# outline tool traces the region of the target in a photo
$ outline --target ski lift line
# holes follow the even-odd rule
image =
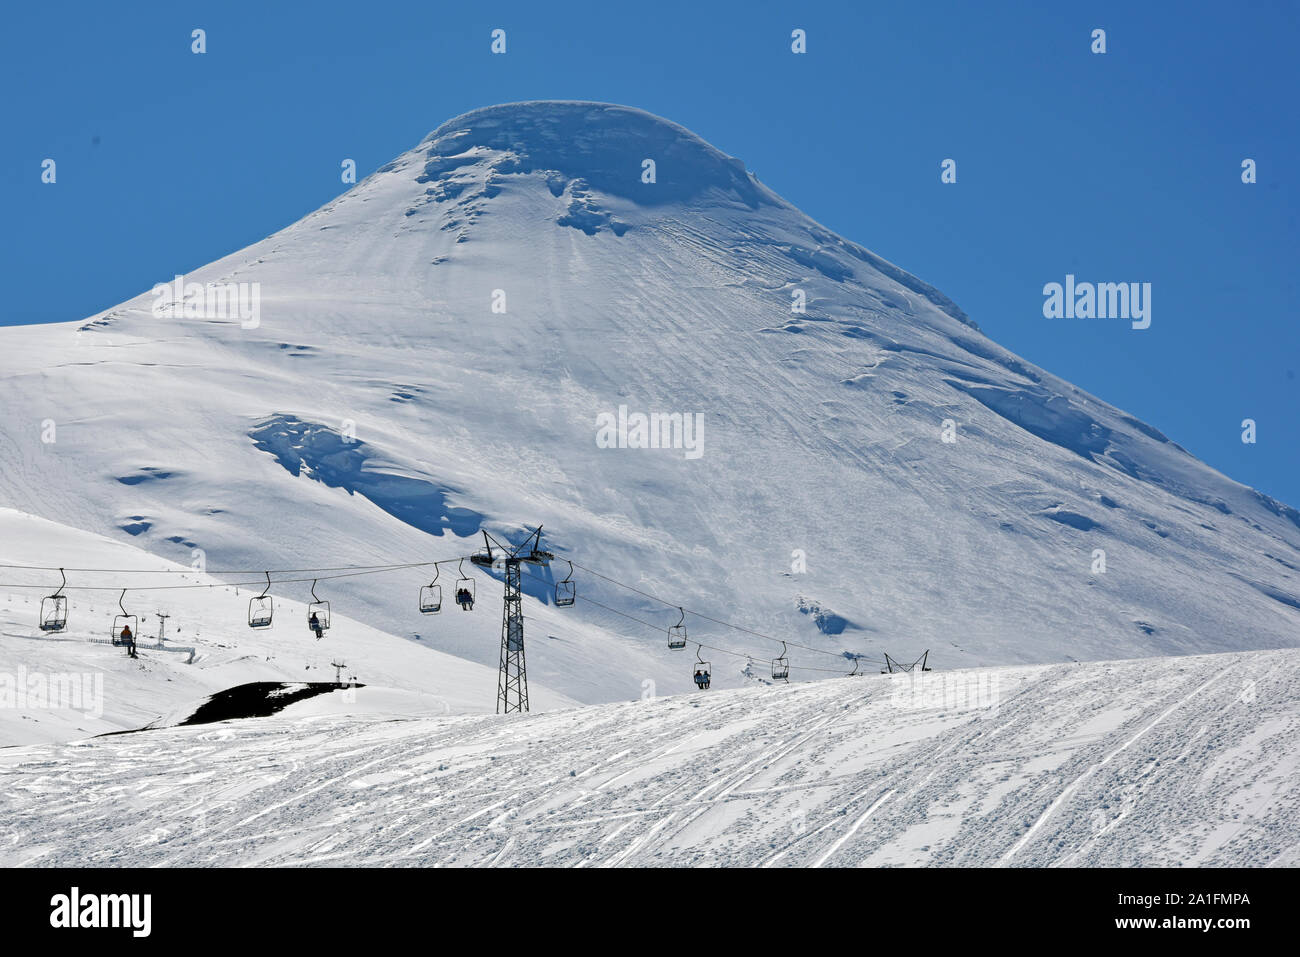
[[[443,564],[464,563],[465,555],[454,558],[433,561],[364,566],[338,566],[323,568],[264,570],[241,569],[201,572],[207,575],[259,574],[268,578],[273,574],[288,574],[313,571],[340,572],[332,575],[315,575],[310,578],[279,579],[272,584],[292,584],[322,581],[384,573],[415,568],[439,567]],[[570,581],[573,567],[580,568],[594,576],[647,598],[709,622],[760,638],[819,654],[842,658],[842,654],[778,638],[680,606],[660,597],[602,574],[577,562],[565,559],[570,565]],[[65,582],[59,591],[119,591],[122,586],[66,585],[66,572],[85,574],[201,574],[195,569],[115,569],[73,568],[0,563],[0,569],[61,572]],[[135,591],[157,591],[223,587],[228,588],[264,585],[263,580],[205,583],[185,585],[147,585],[131,587]],[[604,605],[584,596],[584,600],[658,631],[658,626]],[[790,666],[796,670],[839,674],[839,669],[824,669],[805,666]],[[766,660],[725,649],[711,649],[755,662]],[[0,584],[0,588],[45,588],[40,584]],[[854,658],[878,664],[888,664],[862,655]]]
[[[312,572],[340,572],[397,570],[422,567],[433,567],[462,561],[462,556],[438,561],[397,563],[382,565],[358,565],[314,568],[270,569],[270,574],[296,574]],[[61,571],[86,574],[187,574],[196,573],[196,569],[135,569],[113,568],[62,568],[50,566],[36,566],[20,564],[0,563],[0,569],[57,572]],[[211,575],[229,575],[264,574],[268,570],[260,568],[208,570],[201,573]],[[295,581],[306,581],[311,579],[295,579]]]
[[[442,564],[463,563],[464,556],[429,562],[414,562],[367,566],[339,566],[315,569],[309,568],[269,570],[253,569],[238,569],[203,572],[208,575],[263,574],[289,574],[322,571],[339,572],[343,574],[308,578],[281,579],[275,584],[289,584],[381,573],[414,568],[438,567]],[[814,653],[836,657],[842,657],[838,653],[778,638],[692,610],[687,610],[670,601],[604,575],[579,563],[564,559],[573,567],[577,567],[597,577],[647,598],[714,624],[740,631],[776,643],[782,643]],[[0,568],[39,571],[71,571],[77,573],[122,574],[182,574],[195,573],[194,569],[64,569],[49,567],[0,563]],[[138,586],[131,590],[148,591],[219,587],[236,587],[258,585],[260,581],[172,586]],[[64,586],[69,590],[119,590],[116,586]],[[44,587],[37,585],[7,585],[2,587]],[[885,663],[868,658],[875,664]]]
[[[837,657],[843,657],[840,653],[825,650],[765,634],[688,609],[684,609],[678,604],[603,575],[574,561],[573,565],[599,578],[675,609],[681,610],[703,620],[750,634],[764,639],[802,649],[810,652]],[[883,664],[883,662],[875,659],[865,659],[877,664]]]
[[[264,586],[266,582],[260,578],[255,580],[234,582],[222,582],[181,585],[147,585],[129,586],[130,591],[151,591],[247,587]],[[410,567],[404,566],[390,567],[384,566],[366,570],[334,575],[315,576],[304,578],[276,579],[273,584],[278,585],[326,581],[370,575],[381,574]],[[68,585],[64,590],[91,591],[121,591],[122,585]],[[31,588],[40,589],[49,586],[38,584],[0,583],[0,588],[13,589]]]
[[[658,633],[663,631],[660,626],[636,617],[603,604],[584,595],[579,597],[580,601],[586,602],[636,622]],[[768,663],[769,660],[715,646],[692,639],[690,643],[695,644],[701,649],[707,649],[714,652],[744,659],[751,663]],[[831,669],[797,665],[791,664],[790,670],[806,671],[840,675],[846,674],[842,669]]]

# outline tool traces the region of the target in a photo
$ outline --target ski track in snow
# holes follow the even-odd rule
[[[647,866],[1080,865],[1107,866],[1295,864],[1300,858],[1300,778],[1297,774],[1297,652],[1272,652],[998,669],[1000,705],[994,710],[916,710],[899,704],[899,677],[871,677],[717,692],[521,716],[282,716],[0,750],[0,792],[7,810],[0,865],[162,865]]]

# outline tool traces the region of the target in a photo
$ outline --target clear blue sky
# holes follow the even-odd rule
[[[1295,3],[815,2],[324,3],[25,3],[6,6],[0,54],[3,95],[3,304],[0,325],[80,319],[268,235],[340,193],[340,160],[353,157],[365,176],[451,116],[491,103],[542,98],[592,99],[633,105],[675,120],[746,163],[764,182],[821,222],[939,287],[1002,345],[1151,423],[1228,475],[1300,507],[1300,331],[1296,318],[1299,4]],[[1071,273],[1090,281],[1152,282],[1152,328],[1133,332],[1125,322],[1044,319],[1042,286]],[[957,159],[958,184],[940,184],[940,161]],[[489,53],[491,29],[507,30],[507,55]],[[790,31],[807,30],[808,54],[790,53]],[[1241,184],[1240,162],[1257,160],[1259,183]],[[1258,444],[1242,444],[1240,422],[1258,420]],[[1090,53],[1090,32],[1106,29],[1108,53]],[[39,182],[45,157],[58,161],[56,185]],[[207,54],[189,52],[194,28],[207,30]]]

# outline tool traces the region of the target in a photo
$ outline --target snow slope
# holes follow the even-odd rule
[[[874,676],[695,694],[511,717],[389,714],[339,715],[354,706],[312,698],[279,717],[0,751],[0,865],[679,865],[848,866],[881,865],[1284,865],[1300,864],[1300,652],[1287,650],[928,674],[918,689],[907,676]]]
[[[791,653],[794,678],[844,670],[841,652],[912,659],[928,647],[938,668],[1292,647],[1300,636],[1300,513],[1216,473],[1151,427],[1002,350],[936,289],[820,226],[690,131],[632,108],[543,101],[492,107],[454,119],[328,205],[263,241],[186,275],[191,282],[260,284],[261,324],[251,329],[230,318],[154,317],[150,291],[80,323],[0,330],[0,504],[111,537],[185,566],[199,547],[213,569],[373,564],[465,555],[480,524],[504,535],[541,522],[556,553],[702,613],[828,651]],[[666,607],[580,572],[578,593],[653,623],[644,627],[583,601],[565,612],[545,605],[547,582],[529,582],[529,676],[558,694],[587,703],[634,698],[647,680],[663,693],[688,690],[692,652],[668,652],[662,631],[678,617]],[[496,666],[499,612],[418,618],[415,573],[338,581],[329,591],[337,613],[489,668]],[[597,416],[628,411],[703,415],[703,451],[598,448]],[[773,657],[776,644],[690,616],[692,634],[738,654]],[[723,687],[743,684],[748,661],[714,652],[715,681]],[[793,291],[807,293],[807,313],[791,313]],[[656,183],[642,182],[643,159],[656,160]],[[957,442],[940,441],[945,419],[957,423]],[[1094,574],[1095,550],[1105,550],[1106,572]],[[177,624],[200,613],[176,605]]]

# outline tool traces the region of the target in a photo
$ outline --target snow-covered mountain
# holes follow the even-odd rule
[[[540,522],[556,555],[695,611],[830,653],[791,648],[794,679],[848,670],[839,652],[913,659],[928,647],[937,668],[1200,653],[1293,646],[1300,640],[1300,513],[1213,471],[1162,433],[1001,349],[938,290],[822,227],[690,131],[635,109],[590,103],[537,102],[491,107],[455,118],[331,203],[263,241],[186,275],[191,284],[254,284],[257,315],[160,309],[153,290],[82,322],[0,329],[0,504],[135,545],[185,566],[201,548],[211,569],[373,565],[466,555],[480,526],[507,536]],[[535,683],[583,703],[636,698],[648,679],[663,693],[688,689],[693,650],[668,651],[663,630],[678,619],[666,606],[578,569],[578,594],[651,623],[632,622],[587,601],[565,610],[544,603],[562,562],[529,586],[529,673]],[[337,614],[491,668],[498,657],[500,589],[477,570],[482,600],[477,611],[420,618],[415,607],[420,571],[329,581]],[[621,410],[700,423],[687,448],[602,448]],[[776,643],[688,614],[691,636],[760,661],[781,651]],[[745,658],[712,653],[717,684],[737,685],[754,669]],[[246,640],[245,599],[230,599],[231,638]],[[87,566],[74,555],[42,564]]]

